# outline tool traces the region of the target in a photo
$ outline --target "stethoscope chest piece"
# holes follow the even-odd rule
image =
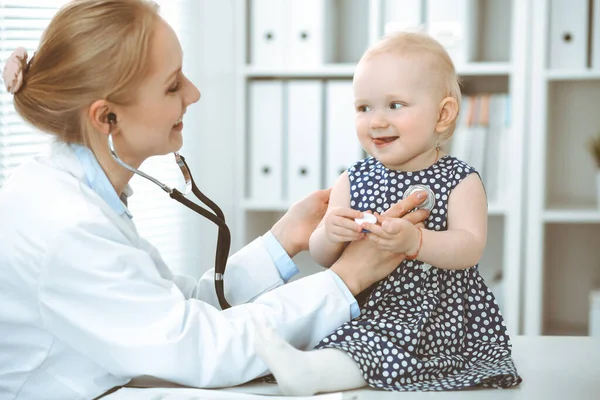
[[[415,192],[420,191],[425,191],[427,194],[427,199],[418,206],[417,205],[416,209],[424,209],[430,212],[432,211],[435,205],[435,195],[432,189],[428,185],[416,184],[412,185],[404,192],[403,199],[405,199]]]

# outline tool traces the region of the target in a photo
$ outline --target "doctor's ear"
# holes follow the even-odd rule
[[[111,110],[107,101],[103,100],[98,100],[91,104],[88,110],[88,116],[89,120],[95,129],[103,134],[114,133],[118,121],[116,113]]]

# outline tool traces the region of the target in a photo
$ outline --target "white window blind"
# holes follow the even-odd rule
[[[12,52],[18,47],[26,48],[30,58],[37,47],[42,33],[52,17],[65,0],[0,0],[0,71],[4,69],[4,64]],[[49,140],[49,136],[40,133],[24,122],[14,109],[12,95],[7,92],[3,83],[0,90],[0,188],[13,170],[25,160],[44,148]]]
[[[156,185],[136,176],[131,182],[135,194],[130,199],[129,206],[140,234],[158,248],[169,267],[176,272],[193,271],[192,256],[185,251],[184,233],[187,225],[192,223],[183,206],[173,200]],[[0,0],[0,72],[3,68],[5,62],[15,48],[26,47],[30,58],[37,48],[41,36],[55,12],[69,0]],[[14,109],[12,96],[6,91],[3,83],[0,90],[0,188],[15,168],[23,162],[46,147],[52,137],[39,132],[21,119]],[[182,180],[175,164],[173,155],[152,158],[144,163],[141,169],[172,187],[182,188]],[[181,26],[186,0],[163,0],[158,2],[161,7],[161,14],[173,27],[180,37],[185,33],[185,27]]]

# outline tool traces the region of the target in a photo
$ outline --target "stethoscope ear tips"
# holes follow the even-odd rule
[[[117,117],[115,113],[109,112],[107,116],[108,123],[112,125],[116,125],[117,121]]]

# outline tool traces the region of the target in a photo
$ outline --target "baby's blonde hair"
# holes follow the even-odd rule
[[[402,55],[414,55],[418,56],[423,55],[428,62],[428,66],[434,70],[437,77],[440,91],[442,98],[451,97],[457,100],[459,110],[460,110],[461,98],[460,81],[456,73],[455,67],[450,56],[441,44],[426,33],[407,31],[390,33],[382,38],[368,49],[363,56],[363,59],[368,59],[379,54],[390,53]],[[443,133],[445,139],[449,138],[454,131],[456,124],[455,120],[452,125]]]
[[[85,143],[92,127],[84,116],[87,109],[95,100],[104,99],[113,103],[127,105],[135,101],[136,88],[148,74],[151,67],[150,44],[155,26],[159,18],[157,4],[148,0],[73,0],[60,9],[51,21],[44,33],[37,51],[24,70],[24,85],[14,96],[14,104],[17,111],[24,119],[42,131],[54,134],[62,141],[76,143]]]

